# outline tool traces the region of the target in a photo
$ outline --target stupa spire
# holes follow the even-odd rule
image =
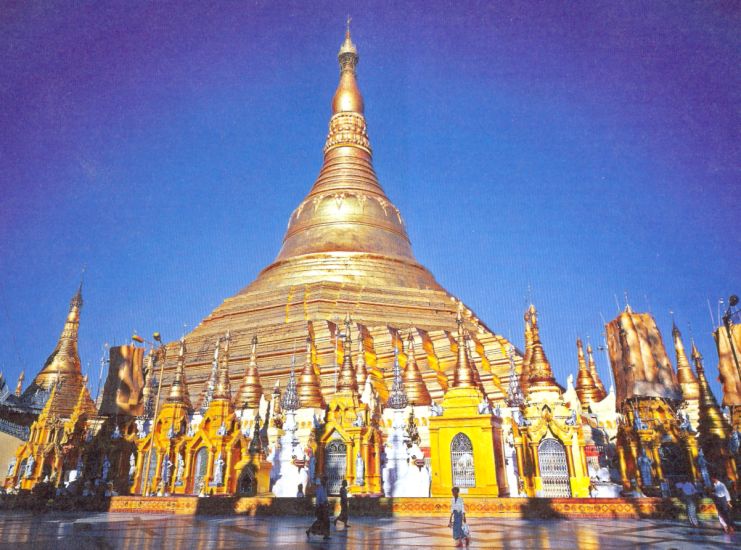
[[[681,387],[682,395],[685,400],[697,400],[700,396],[700,388],[696,377],[692,370],[686,354],[680,331],[677,326],[673,323],[672,335],[676,353],[677,373],[677,379]]]
[[[536,311],[534,306],[532,303],[524,314],[524,321],[525,325],[524,329],[525,349],[520,376],[520,386],[522,391],[526,393],[529,382],[529,371],[532,358],[532,347],[533,343],[532,338],[532,319],[536,317]]]
[[[532,391],[537,388],[542,389],[551,389],[561,391],[555,380],[550,364],[547,358],[540,338],[536,312],[535,307],[531,306],[532,315],[530,320],[532,333],[532,353],[529,368],[529,372],[528,391]]]
[[[368,376],[368,372],[365,361],[365,347],[362,333],[358,332],[358,350],[357,363],[355,368],[358,387],[361,388],[365,385],[366,380]]]
[[[427,406],[431,405],[431,397],[427,388],[416,360],[414,339],[411,330],[407,339],[407,363],[403,375],[403,381],[409,402],[417,406]]]
[[[408,399],[405,390],[398,358],[398,352],[396,347],[394,345],[394,365],[392,389],[391,389],[387,403],[387,407],[399,410],[406,408],[408,404]]]
[[[263,392],[263,390],[260,379],[258,367],[256,361],[256,350],[258,342],[257,336],[253,336],[251,343],[251,349],[250,360],[244,374],[242,382],[239,389],[236,401],[236,405],[241,408],[250,409],[258,409]]]
[[[338,86],[333,97],[329,130],[324,149],[324,162],[312,189],[291,215],[281,249],[275,262],[263,271],[251,288],[271,287],[275,284],[283,285],[298,281],[302,284],[313,281],[327,281],[327,271],[333,272],[332,279],[351,282],[367,276],[382,284],[436,289],[440,288],[430,273],[415,260],[400,211],[386,195],[377,178],[372,161],[372,153],[367,131],[363,99],[357,80],[358,51],[348,29],[338,54],[340,73]]]
[[[295,354],[291,359],[291,366],[288,383],[285,390],[282,395],[281,401],[282,409],[288,411],[296,411],[300,406],[299,396],[297,390],[297,386],[295,374]]]
[[[454,372],[452,387],[472,387],[477,388],[476,377],[474,372],[474,368],[470,363],[463,325],[462,310],[462,304],[459,301],[456,319],[457,327],[457,346],[458,348],[457,361]]]
[[[693,341],[692,346],[692,355],[696,370],[699,389],[699,423],[701,436],[714,433],[724,438],[726,437],[725,426],[725,422],[718,403],[710,388],[704,369],[702,357]]]
[[[317,375],[313,359],[311,335],[308,335],[306,342],[306,360],[298,381],[297,388],[299,398],[300,406],[308,408],[324,408],[325,403],[321,389],[321,385]]]
[[[578,357],[578,370],[576,384],[575,388],[580,402],[585,407],[594,402],[599,401],[598,396],[599,391],[593,379],[585,358],[583,344],[581,339],[577,338],[576,342]]]
[[[348,312],[344,321],[345,328],[343,344],[343,361],[338,378],[337,387],[337,392],[346,391],[356,394],[358,391],[358,386],[356,374],[352,361],[351,319]]]
[[[598,390],[597,401],[601,401],[607,396],[607,392],[599,376],[593,354],[591,343],[590,344],[588,340],[587,347],[588,367],[593,380]]]
[[[218,372],[217,381],[213,395],[213,400],[221,399],[226,400],[231,400],[231,393],[229,377],[229,369],[228,365],[229,361],[229,350],[231,338],[229,330],[223,338],[224,344],[224,350],[223,357],[218,368]]]
[[[214,397],[219,371],[221,346],[221,338],[217,337],[214,346],[212,365],[211,371],[207,382],[204,388],[201,396],[199,410],[205,411]]]
[[[78,348],[78,334],[81,308],[83,304],[82,293],[82,281],[71,301],[67,317],[61,334],[53,352],[47,359],[42,369],[36,376],[32,385],[48,390],[52,384],[59,380],[70,377],[78,378],[82,377]]]
[[[187,409],[191,409],[191,404],[188,392],[184,364],[185,366],[185,354],[186,350],[185,337],[180,338],[180,344],[178,354],[177,364],[167,401],[168,403],[181,404],[185,405]]]
[[[25,378],[25,372],[26,371],[22,370],[18,378],[17,383],[15,390],[15,396],[20,397],[22,393],[23,383],[23,382]]]

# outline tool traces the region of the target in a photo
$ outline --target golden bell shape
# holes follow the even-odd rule
[[[245,371],[243,379],[239,389],[236,401],[236,406],[240,408],[251,409],[258,409],[263,392],[258,369],[256,362],[256,349],[258,341],[257,336],[253,336],[250,361]]]
[[[404,371],[403,378],[404,385],[409,403],[418,406],[430,406],[432,401],[430,394],[425,384],[418,365],[416,361],[414,341],[411,331],[408,338],[407,357],[407,363]]]
[[[304,367],[299,377],[297,388],[300,406],[302,408],[325,408],[325,403],[320,384],[312,357],[312,342],[310,337],[307,337],[306,346],[306,359]]]
[[[184,336],[180,341],[180,345],[176,369],[170,389],[170,392],[167,401],[169,403],[178,403],[183,404],[189,409],[191,409],[191,404],[188,392],[184,366],[184,358],[186,349]]]
[[[356,373],[352,362],[351,351],[351,345],[352,343],[350,329],[351,323],[349,313],[345,320],[345,332],[343,344],[343,363],[339,375],[337,385],[337,392],[346,391],[354,394],[358,393],[358,386]]]

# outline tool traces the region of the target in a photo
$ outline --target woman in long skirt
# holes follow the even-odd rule
[[[343,522],[346,529],[349,527],[348,521],[349,509],[347,487],[347,480],[343,480],[342,485],[340,491],[340,501],[341,507],[340,514],[335,518],[334,523],[335,529],[338,521]]]
[[[449,521],[449,527],[452,526],[453,532],[453,537],[456,542],[456,547],[460,547],[463,545],[464,539],[467,547],[470,541],[464,530],[464,525],[466,522],[465,511],[463,501],[459,496],[460,491],[458,487],[453,487],[452,492],[453,497],[451,501],[451,513]]]

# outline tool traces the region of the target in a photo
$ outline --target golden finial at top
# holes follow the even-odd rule
[[[350,25],[352,18],[348,15],[346,23],[346,30],[344,42],[341,46],[338,56],[340,59],[341,64],[342,62],[341,55],[349,53],[354,55],[357,57],[357,50],[351,38]]]

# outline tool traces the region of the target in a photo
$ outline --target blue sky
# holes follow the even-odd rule
[[[449,291],[463,299],[490,327],[522,346],[522,317],[529,289],[539,309],[544,346],[560,381],[576,369],[575,337],[601,339],[602,317],[613,319],[627,292],[633,309],[653,312],[669,345],[672,310],[687,340],[693,334],[713,377],[717,372],[709,309],[716,315],[718,298],[741,292],[739,139],[741,74],[738,3],[582,2],[561,3],[415,2],[267,3],[21,2],[5,4],[0,19],[0,165],[0,327],[6,339],[0,350],[0,368],[13,381],[22,368],[33,375],[53,348],[83,265],[87,267],[80,342],[81,359],[95,381],[102,343],[123,343],[134,329],[145,335],[157,329],[172,340],[253,279],[277,254],[289,214],[317,177],[337,73],[336,54],[349,10],[360,55],[359,76],[379,180],[404,215],[416,255]],[[610,383],[605,357],[597,356],[601,374]]]

